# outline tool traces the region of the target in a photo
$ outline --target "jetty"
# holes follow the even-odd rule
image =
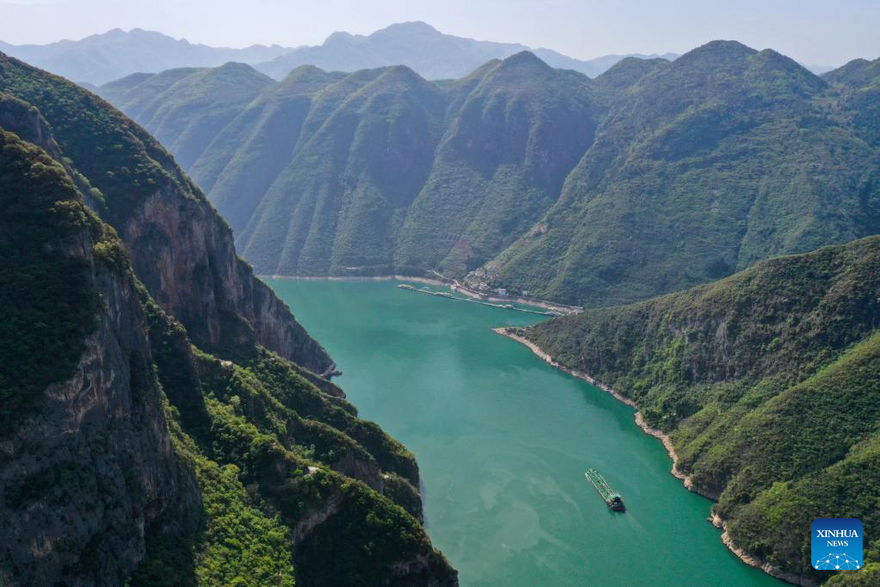
[[[601,474],[594,469],[590,468],[585,473],[586,480],[591,483],[610,509],[614,511],[625,512],[625,505],[621,495],[613,490]]]
[[[433,290],[427,287],[418,288],[406,283],[396,286],[400,289],[431,295],[461,302],[478,304],[495,308],[545,316],[554,317],[560,316],[560,313],[552,310],[543,311],[515,306],[509,303],[496,303],[470,298],[458,297],[449,292]]]

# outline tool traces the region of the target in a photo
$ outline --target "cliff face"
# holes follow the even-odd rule
[[[253,273],[250,267],[237,257],[230,229],[203,200],[190,198],[183,194],[176,182],[166,181],[116,224],[130,252],[134,270],[157,302],[183,324],[198,345],[227,358],[238,358],[242,350],[260,344],[320,375],[332,370],[334,364],[323,349],[291,315],[288,308]]]
[[[431,544],[422,526],[418,468],[412,455],[373,423],[362,421],[339,388],[317,375],[333,364],[274,295],[235,254],[230,231],[197,190],[151,138],[113,109],[73,84],[0,57],[0,154],[0,528],[0,584],[263,585],[457,585],[456,572]],[[21,98],[39,99],[40,109]]]
[[[96,246],[106,251],[114,246],[114,235],[103,235],[97,219],[92,218],[71,235],[31,245],[53,251],[58,256],[52,270],[61,270],[64,265],[82,266],[85,290],[101,301],[93,330],[84,341],[84,350],[66,380],[49,385],[40,398],[29,398],[30,409],[0,436],[0,517],[4,530],[3,547],[0,551],[0,584],[53,584],[61,579],[69,584],[115,584],[135,569],[145,555],[144,526],[171,519],[198,505],[199,496],[190,472],[175,458],[165,423],[160,392],[151,370],[152,358],[143,317],[131,275],[108,264],[93,253]],[[26,176],[44,171],[56,179],[64,177],[63,169],[33,147],[28,147],[13,134],[0,132],[0,173],[5,174],[3,208],[6,212],[34,189]],[[83,214],[70,180],[60,182],[63,191],[54,195]],[[4,225],[4,231],[29,229],[21,225],[13,229]],[[36,201],[34,207],[58,203]],[[15,192],[8,182],[19,179]]]
[[[295,321],[288,308],[254,277],[250,268],[235,253],[231,231],[164,150],[149,134],[97,97],[71,83],[0,54],[0,91],[34,106],[43,115],[70,165],[89,180],[97,191],[85,196],[104,219],[118,230],[130,252],[134,269],[155,299],[190,330],[196,344],[221,354],[232,352],[245,340],[251,339],[319,374],[332,369],[333,363],[321,346]]]

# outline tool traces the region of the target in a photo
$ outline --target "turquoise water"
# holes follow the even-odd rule
[[[633,422],[633,410],[596,388],[548,366],[524,347],[491,331],[491,327],[532,324],[542,317],[449,300],[395,288],[396,282],[267,281],[336,360],[344,375],[337,379],[362,416],[375,421],[414,452],[420,465],[428,533],[460,573],[461,585],[515,587],[605,585],[781,585],[778,581],[740,562],[720,542],[719,532],[706,522],[711,502],[684,489],[680,481],[669,475],[670,462],[660,442],[642,433]],[[624,515],[610,512],[583,476],[588,467],[596,467],[625,498],[628,510]]]

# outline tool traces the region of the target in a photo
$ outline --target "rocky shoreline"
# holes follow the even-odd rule
[[[689,490],[717,502],[718,497],[696,487],[691,477],[678,469],[678,456],[667,434],[648,425],[634,402],[608,386],[596,380],[585,373],[565,366],[559,363],[535,343],[516,333],[515,329],[503,327],[493,329],[493,331],[526,346],[537,356],[550,365],[566,373],[589,383],[611,395],[623,403],[637,410],[634,417],[635,422],[643,432],[660,440],[672,461],[671,474],[682,481],[684,486]],[[726,547],[744,563],[757,568],[774,577],[792,584],[813,587],[816,583],[800,576],[782,571],[769,563],[751,555],[735,544],[729,534],[726,521],[713,511],[707,520],[722,531],[721,540]]]

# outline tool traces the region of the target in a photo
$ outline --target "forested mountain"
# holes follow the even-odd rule
[[[553,67],[578,71],[590,77],[595,77],[626,57],[675,59],[677,55],[669,53],[662,55],[608,55],[589,60],[575,59],[545,48],[530,49],[526,45],[475,40],[442,33],[425,22],[405,22],[391,25],[366,36],[339,32],[331,34],[322,45],[299,47],[266,63],[257,64],[257,69],[279,80],[298,66],[311,65],[330,71],[352,72],[357,70],[400,65],[405,65],[429,80],[462,78],[489,60],[502,59],[523,51],[532,51],[540,58]]]
[[[880,160],[876,146],[864,142],[853,112],[838,109],[835,89],[789,59],[769,50],[758,52],[734,42],[712,42],[643,77],[613,104],[597,131],[596,140],[570,175],[556,205],[548,212],[538,230],[523,237],[484,271],[487,282],[566,302],[592,306],[630,302],[722,277],[773,255],[808,251],[824,244],[842,242],[880,232]]]
[[[860,585],[874,584],[880,577],[877,536],[880,526],[880,380],[880,237],[871,237],[847,245],[825,247],[810,254],[775,258],[714,283],[629,306],[596,309],[537,325],[520,332],[564,365],[586,373],[634,401],[649,425],[668,432],[679,457],[677,468],[691,477],[696,490],[719,500],[714,509],[725,520],[734,543],[780,570],[821,582],[829,575],[814,570],[809,557],[810,525],[816,517],[855,517],[864,522],[865,536],[874,541],[873,560],[860,574],[836,577]]]
[[[173,152],[178,163],[185,167],[190,167],[216,136],[216,130],[229,124],[236,115],[273,82],[247,65],[236,63],[229,63],[213,69],[174,69],[149,77],[134,75],[104,86],[102,94],[113,102],[131,103],[130,113],[167,148]],[[144,78],[147,84],[136,83]]]
[[[135,29],[128,31],[113,29],[105,33],[93,35],[79,40],[65,40],[43,45],[12,45],[0,42],[0,51],[77,82],[85,82],[98,85],[135,73],[153,73],[180,67],[215,67],[231,61],[246,63],[257,63],[271,60],[292,50],[281,46],[254,45],[243,49],[219,48],[190,43],[184,39],[174,39],[158,32]]]
[[[361,420],[340,389],[319,374],[333,368],[333,362],[235,252],[230,231],[201,193],[153,138],[111,106],[79,86],[0,54],[0,361],[0,451],[0,523],[8,536],[0,556],[0,583],[17,584],[456,585],[456,573],[433,547],[422,528],[418,467],[412,455],[372,423]]]
[[[715,41],[672,61],[625,59],[595,79],[548,67],[529,52],[486,63],[463,79],[433,83],[404,68],[365,70],[347,75],[300,67],[281,83],[264,87],[253,72],[216,89],[218,105],[232,103],[226,96],[263,91],[226,126],[210,125],[215,136],[187,169],[233,226],[241,250],[259,273],[295,275],[422,273],[437,271],[480,289],[501,289],[589,307],[632,302],[723,277],[774,255],[807,251],[880,232],[880,159],[876,62],[856,62],[820,78],[777,52],[754,50],[735,42]],[[185,112],[191,102],[186,79],[205,72],[170,72],[106,85],[99,90],[155,133],[161,129],[144,112],[148,103]],[[132,88],[128,97],[116,94],[119,85]]]

